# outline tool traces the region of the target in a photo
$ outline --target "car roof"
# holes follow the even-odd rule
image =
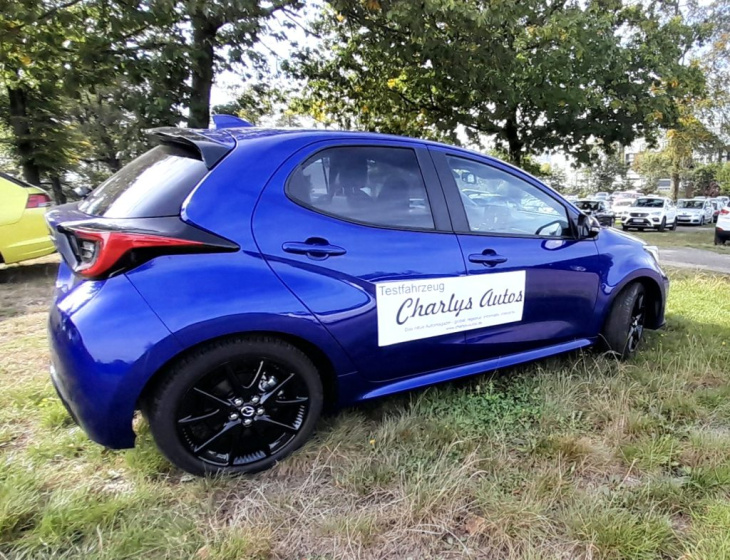
[[[474,150],[443,143],[417,138],[372,132],[325,129],[247,127],[228,127],[220,129],[187,129],[193,134],[207,137],[214,142],[221,142],[221,133],[226,133],[237,142],[236,149],[245,149],[249,143],[277,138],[286,139],[298,138],[315,142],[329,140],[355,139],[360,141],[375,140],[388,140],[444,148],[485,159],[508,167],[523,175],[534,177],[526,171],[502,160]]]

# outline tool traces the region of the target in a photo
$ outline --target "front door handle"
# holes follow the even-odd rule
[[[329,244],[327,240],[320,238],[310,238],[303,242],[285,242],[282,246],[283,251],[295,254],[302,254],[316,260],[321,260],[331,256],[341,256],[347,252],[344,248],[334,245]]]
[[[478,263],[483,264],[486,266],[494,266],[505,262],[509,259],[501,255],[496,254],[494,250],[487,249],[481,253],[468,255],[469,261],[473,263]]]

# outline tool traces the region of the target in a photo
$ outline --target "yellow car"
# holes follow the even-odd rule
[[[52,203],[51,198],[41,189],[27,184],[0,172],[0,263],[9,264],[46,255],[52,253],[55,249],[49,235],[49,231],[44,218],[47,209]]]

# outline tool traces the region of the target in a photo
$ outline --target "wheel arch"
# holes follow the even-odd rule
[[[647,306],[646,328],[651,329],[656,329],[661,327],[664,322],[664,299],[662,289],[658,281],[650,276],[639,274],[626,279],[612,291],[610,299],[606,308],[607,312],[602,322],[602,332],[610,313],[610,312],[618,296],[625,290],[634,283],[639,283],[643,286],[651,304]]]
[[[314,363],[320,377],[324,393],[324,403],[325,409],[333,409],[339,399],[339,388],[337,374],[333,363],[326,353],[315,344],[299,336],[287,333],[263,330],[235,332],[207,339],[186,348],[171,357],[149,377],[143,387],[137,400],[137,408],[143,410],[148,399],[154,392],[159,383],[167,374],[172,366],[190,354],[206,346],[226,340],[237,338],[250,338],[260,336],[275,338],[285,341],[300,350]]]

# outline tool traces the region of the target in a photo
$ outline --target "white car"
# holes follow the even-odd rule
[[[616,218],[622,221],[628,217],[629,208],[633,205],[634,200],[629,198],[622,198],[614,201],[612,205],[612,210],[614,211]]]
[[[640,230],[649,229],[655,229],[659,231],[663,231],[667,228],[672,230],[676,229],[677,223],[677,212],[672,200],[666,197],[654,196],[642,196],[633,201],[632,205],[628,210],[626,218],[622,220],[622,229],[625,231],[631,228],[636,228]]]
[[[716,223],[714,241],[715,245],[723,245],[728,241],[730,241],[730,203],[729,203],[721,209]]]
[[[703,198],[697,198],[695,199],[679,199],[677,202],[677,222],[680,224],[697,225],[702,226],[713,221],[713,207],[709,199]]]

